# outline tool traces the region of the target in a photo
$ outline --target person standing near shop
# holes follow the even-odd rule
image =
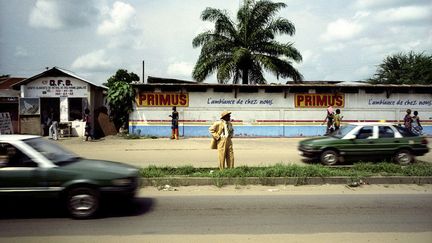
[[[93,139],[93,136],[91,134],[92,130],[91,125],[90,111],[87,107],[85,110],[84,119],[83,119],[85,123],[85,141],[88,141],[89,137],[91,139]]]
[[[172,118],[171,125],[172,132],[171,139],[175,139],[178,140],[179,138],[178,126],[179,118],[179,114],[176,110],[176,109],[175,105],[172,109],[172,114],[168,116]]]
[[[215,122],[209,129],[210,133],[212,137],[211,149],[218,149],[219,169],[222,170],[225,168],[234,168],[234,157],[232,139],[234,131],[231,121],[231,112],[227,111],[223,111],[220,117],[220,121]]]
[[[49,127],[48,130],[49,138],[54,140],[58,140],[58,123],[54,117],[54,112],[51,108],[48,116],[47,123]]]

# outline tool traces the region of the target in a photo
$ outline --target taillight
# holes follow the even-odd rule
[[[422,145],[427,145],[428,144],[428,140],[425,138],[423,138],[421,142]]]

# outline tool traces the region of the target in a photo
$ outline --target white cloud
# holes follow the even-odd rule
[[[75,1],[63,0],[54,1],[46,0],[37,0],[29,16],[29,23],[32,27],[52,29],[54,30],[86,26],[92,24],[94,19],[98,17],[98,11],[93,1],[85,0],[73,0]]]
[[[318,53],[316,53],[312,50],[309,49],[301,52],[303,59],[303,61],[297,65],[301,66],[305,63],[307,63],[316,62],[320,56]]]
[[[372,76],[374,71],[375,71],[375,67],[371,65],[366,65],[361,67],[360,67],[355,70],[353,74],[353,77],[358,77],[355,79],[359,80],[363,80],[368,78]]]
[[[15,49],[15,56],[20,57],[28,57],[29,55],[28,50],[21,46],[17,46]]]
[[[122,2],[117,1],[113,5],[112,9],[108,11],[108,19],[105,19],[99,26],[97,30],[98,34],[103,35],[114,35],[133,30],[136,28],[134,21],[135,14],[136,12],[134,8],[129,4]]]
[[[399,0],[400,1],[394,0],[357,0],[355,4],[354,5],[355,7],[363,9],[368,8],[373,8],[390,6],[393,4],[395,4],[397,2],[402,2]]]
[[[167,74],[169,75],[176,76],[180,76],[190,78],[192,73],[193,67],[194,65],[190,63],[186,62],[176,62],[169,64],[169,65],[167,69]]]
[[[77,69],[89,71],[108,71],[116,67],[116,65],[110,56],[108,56],[105,50],[98,50],[79,57],[72,63],[72,67],[73,69]]]
[[[325,33],[321,35],[321,39],[325,41],[329,41],[348,40],[353,38],[357,36],[363,29],[362,25],[358,23],[351,21],[343,19],[339,19],[333,22],[332,22],[327,25],[327,28]]]
[[[36,2],[35,7],[32,11],[30,15],[30,25],[36,27],[42,27],[50,29],[58,29],[62,27],[62,23],[58,14],[57,8],[57,4],[55,2],[43,0],[40,0]]]
[[[331,52],[337,52],[342,50],[347,47],[346,46],[346,45],[342,43],[335,43],[333,44],[325,45],[323,48],[324,51]]]
[[[385,22],[407,22],[411,21],[432,20],[431,8],[418,6],[409,6],[405,7],[393,8],[381,11],[377,13],[376,18],[378,21]]]

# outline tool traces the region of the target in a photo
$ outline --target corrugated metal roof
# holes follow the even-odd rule
[[[104,89],[108,89],[106,86],[93,82],[81,77],[74,73],[68,70],[58,67],[54,67],[52,68],[47,70],[43,72],[32,77],[26,79],[20,82],[13,85],[14,88],[24,84],[26,84],[36,79],[46,76],[51,76],[51,74],[56,72],[60,72],[68,76],[81,80],[94,86],[99,87]]]
[[[159,86],[164,87],[174,86],[185,87],[255,87],[259,88],[276,87],[355,87],[362,88],[367,87],[374,88],[372,87],[391,88],[422,88],[424,87],[431,88],[431,85],[416,84],[412,85],[404,84],[372,84],[367,82],[361,81],[304,81],[301,83],[295,83],[290,81],[283,84],[276,83],[262,84],[242,85],[244,84],[229,84],[211,83],[207,83],[192,81],[164,78],[148,76],[148,83],[133,83],[134,86],[150,86],[155,87]]]
[[[1,78],[0,81],[0,89],[11,89],[13,85],[22,81],[26,79],[25,78],[15,77],[8,77],[4,78]]]

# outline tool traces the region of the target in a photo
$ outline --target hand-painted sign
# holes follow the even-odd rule
[[[138,107],[149,107],[153,106],[162,107],[169,107],[173,106],[182,107],[188,107],[189,105],[189,94],[187,93],[173,93],[155,92],[149,93],[151,92],[141,92],[136,95],[136,103]]]
[[[0,113],[0,134],[13,134],[13,129],[11,119],[9,112],[3,112],[5,113]]]
[[[71,78],[61,77],[48,77],[44,78],[38,79],[30,83],[25,86],[26,92],[26,97],[86,97],[88,93],[88,84],[80,80],[75,79]]]
[[[251,106],[272,106],[273,104],[273,99],[268,99],[244,98],[235,98],[231,99],[221,98],[213,98],[211,97],[207,99],[207,104],[210,105],[230,105]]]
[[[374,99],[370,98],[372,99],[368,99],[368,105],[371,106],[393,106],[412,107],[410,106],[419,107],[431,107],[432,105],[432,99]]]
[[[345,95],[343,94],[316,94],[309,93],[305,94],[295,94],[294,100],[295,106],[295,107],[306,108],[324,108],[329,106],[338,107],[344,107],[345,103]]]

